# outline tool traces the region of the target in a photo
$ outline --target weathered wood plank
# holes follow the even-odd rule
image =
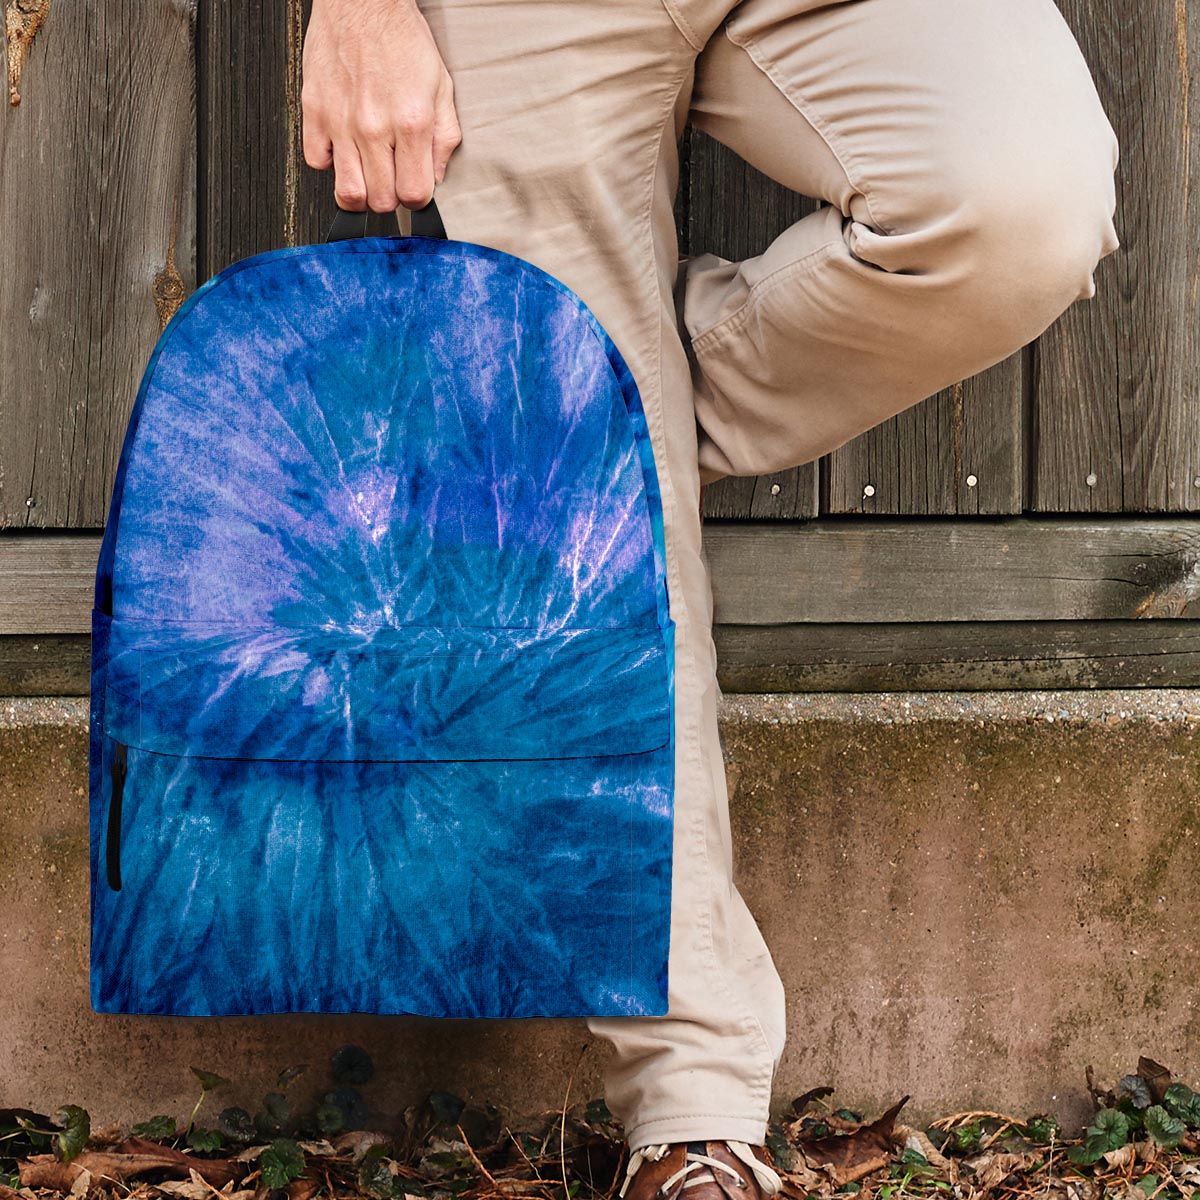
[[[1088,688],[1190,687],[1200,686],[1200,625],[1193,621],[1113,621],[1069,621],[902,623],[747,625],[717,625],[714,631],[720,688],[725,692],[898,691]]]
[[[283,0],[253,0],[235,5],[202,0],[198,43],[200,180],[199,272],[204,279],[240,259],[284,245],[289,213],[285,187],[288,119],[285,77],[287,38],[287,3]]]
[[[23,62],[19,105],[0,104],[0,440],[0,527],[77,528],[100,527],[105,519],[122,438],[139,380],[160,329],[160,308],[167,313],[194,284],[195,180],[193,0],[81,0],[51,4]]]
[[[52,635],[0,635],[0,696],[88,696],[90,692],[91,642],[90,635],[78,634]]]
[[[1117,231],[1123,245],[1098,265],[1095,297],[1075,303],[1039,341],[1036,404],[1037,436],[1031,466],[1032,507],[1040,511],[1141,512],[1196,511],[1200,506],[1200,209],[1200,91],[1194,81],[1200,49],[1200,9],[1188,2],[1144,4],[1133,0],[1060,0],[1061,8],[1080,43],[1119,141]]]
[[[101,535],[51,535],[0,533],[0,634],[90,633],[93,592],[101,542]]]
[[[825,514],[1001,516],[1022,511],[1023,407],[1025,353],[1019,351],[993,367],[919,402],[825,456],[826,487],[822,510]]]
[[[809,525],[705,522],[704,539],[712,576],[715,621],[728,624],[775,624],[802,621],[849,623],[865,622],[1125,619],[1200,615],[1200,522],[1175,520],[1100,520],[1063,518],[1053,521],[1013,517],[966,523],[961,521],[883,522],[872,519]]]
[[[831,624],[809,623],[761,626],[719,625],[713,630],[718,659],[718,682],[723,692],[899,691],[1167,687],[1200,687],[1200,627],[1193,622],[1066,621],[1050,622]],[[86,634],[0,635],[0,696],[87,696],[90,688],[90,639]]]
[[[207,278],[240,259],[269,250],[322,241],[335,210],[332,172],[316,172],[303,161],[300,97],[302,46],[311,0],[263,0],[233,5],[203,0],[199,43],[201,94],[202,229],[199,258],[202,277]],[[370,214],[367,231],[374,235],[396,233],[400,227],[394,214]]]
[[[712,577],[715,621],[725,624],[1092,620],[1200,616],[1200,522],[1185,520],[1100,520],[1065,518],[1051,522],[1017,517],[967,523],[949,520],[902,523],[865,519],[820,523],[705,521],[704,542]],[[99,536],[10,536],[0,538],[0,633],[88,633]]]

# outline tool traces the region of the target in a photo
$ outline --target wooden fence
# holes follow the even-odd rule
[[[1195,74],[1200,57],[1200,7],[1181,0],[1059,0],[1082,45],[1121,143],[1117,225],[1123,246],[1097,268],[1097,297],[1074,305],[1042,338],[992,369],[928,399],[816,462],[772,477],[726,479],[707,489],[705,536],[713,571],[721,681],[726,690],[1195,684],[1200,668],[1190,620],[1147,625],[1145,618],[1189,618],[1200,578],[1200,430],[1200,201]],[[328,177],[304,166],[298,113],[304,0],[6,0],[10,103],[0,113],[0,693],[86,693],[90,592],[98,544],[136,383],[162,323],[199,281],[249,253],[320,239],[332,208]],[[816,203],[772,183],[706,136],[686,131],[677,213],[682,253],[710,250],[730,258],[754,253]]]

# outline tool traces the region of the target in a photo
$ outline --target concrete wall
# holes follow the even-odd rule
[[[979,1106],[1025,1115],[1047,1109],[1074,1123],[1091,1111],[1082,1083],[1085,1064],[1107,1078],[1134,1069],[1138,1053],[1148,1053],[1194,1084],[1200,1083],[1200,1027],[1198,1023],[1200,692],[1150,689],[1137,691],[736,695],[722,698],[738,881],[770,944],[789,993],[791,1039],[776,1082],[776,1112],[808,1087],[831,1083],[839,1101],[874,1112],[910,1092],[909,1120]],[[0,1106],[83,1104],[98,1124],[167,1112],[185,1118],[198,1093],[188,1065],[220,1071],[238,1084],[205,1103],[254,1105],[285,1065],[310,1062],[310,1087],[323,1081],[329,1052],[347,1040],[364,1044],[378,1064],[367,1098],[384,1117],[440,1087],[512,1115],[560,1106],[574,1069],[569,1102],[601,1095],[606,1048],[577,1020],[441,1021],[424,1018],[311,1015],[216,1019],[112,1016],[92,1013],[88,997],[87,701],[73,698],[0,700]]]

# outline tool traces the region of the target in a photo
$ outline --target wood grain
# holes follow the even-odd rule
[[[1113,520],[1006,517],[963,522],[957,520],[889,521],[861,518],[804,525],[784,522],[704,522],[704,542],[712,577],[714,621],[727,624],[776,624],[800,621],[834,623],[948,621],[962,622],[1130,619],[1200,616],[1200,522],[1144,519]]]
[[[1200,48],[1200,10],[1183,0],[1147,4],[1132,0],[1061,0],[1060,8],[1079,41],[1119,140],[1116,224],[1122,247],[1101,261],[1095,275],[1097,296],[1074,304],[1038,342],[1029,507],[1042,512],[1190,512],[1200,508],[1200,194],[1196,185],[1199,94],[1193,80]]]
[[[0,534],[0,634],[90,633],[92,601],[101,542],[101,535],[71,534],[54,536],[39,534],[14,534]]]
[[[1200,521],[1174,520],[1005,517],[966,523],[949,518],[915,522],[857,519],[813,523],[704,521],[704,548],[711,572],[715,622],[726,624],[961,622],[1192,618],[1200,615]],[[69,633],[90,631],[90,605],[100,542],[97,535],[33,536],[0,536],[0,633]]]
[[[0,528],[85,529],[104,525],[122,439],[140,379],[161,327],[160,307],[195,284],[194,11],[192,0],[79,0],[52,4],[21,65],[20,104],[0,106]]]
[[[1000,622],[830,624],[717,625],[714,630],[718,684],[724,693],[856,692],[1083,688],[1200,687],[1200,627],[1195,622],[1094,621]],[[85,634],[0,635],[0,696],[88,696],[90,685],[90,638]]]
[[[300,102],[302,48],[311,0],[258,0],[243,4],[222,4],[204,0],[199,36],[201,205],[200,275],[205,280],[240,259],[271,250],[322,241],[335,212],[332,172],[314,170],[303,161],[303,115]],[[368,233],[375,236],[399,232],[400,225],[395,214],[369,214]]]
[[[772,625],[717,625],[714,632],[720,688],[725,692],[895,691],[899,692],[1082,688],[1192,687],[1200,685],[1200,626],[1194,621],[1041,621],[866,623],[792,623]]]

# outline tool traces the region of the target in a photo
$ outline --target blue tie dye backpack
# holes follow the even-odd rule
[[[97,567],[93,610],[89,784],[91,860],[91,1003],[96,1012],[187,1015],[342,1012],[468,1017],[659,1015],[667,1013],[674,772],[674,621],[669,617],[660,490],[636,382],[618,350],[578,294],[530,262],[485,245],[448,239],[432,202],[415,215],[412,236],[348,237],[340,225],[328,243],[268,252],[235,264],[197,289],[167,326],[151,355],[125,434]]]

